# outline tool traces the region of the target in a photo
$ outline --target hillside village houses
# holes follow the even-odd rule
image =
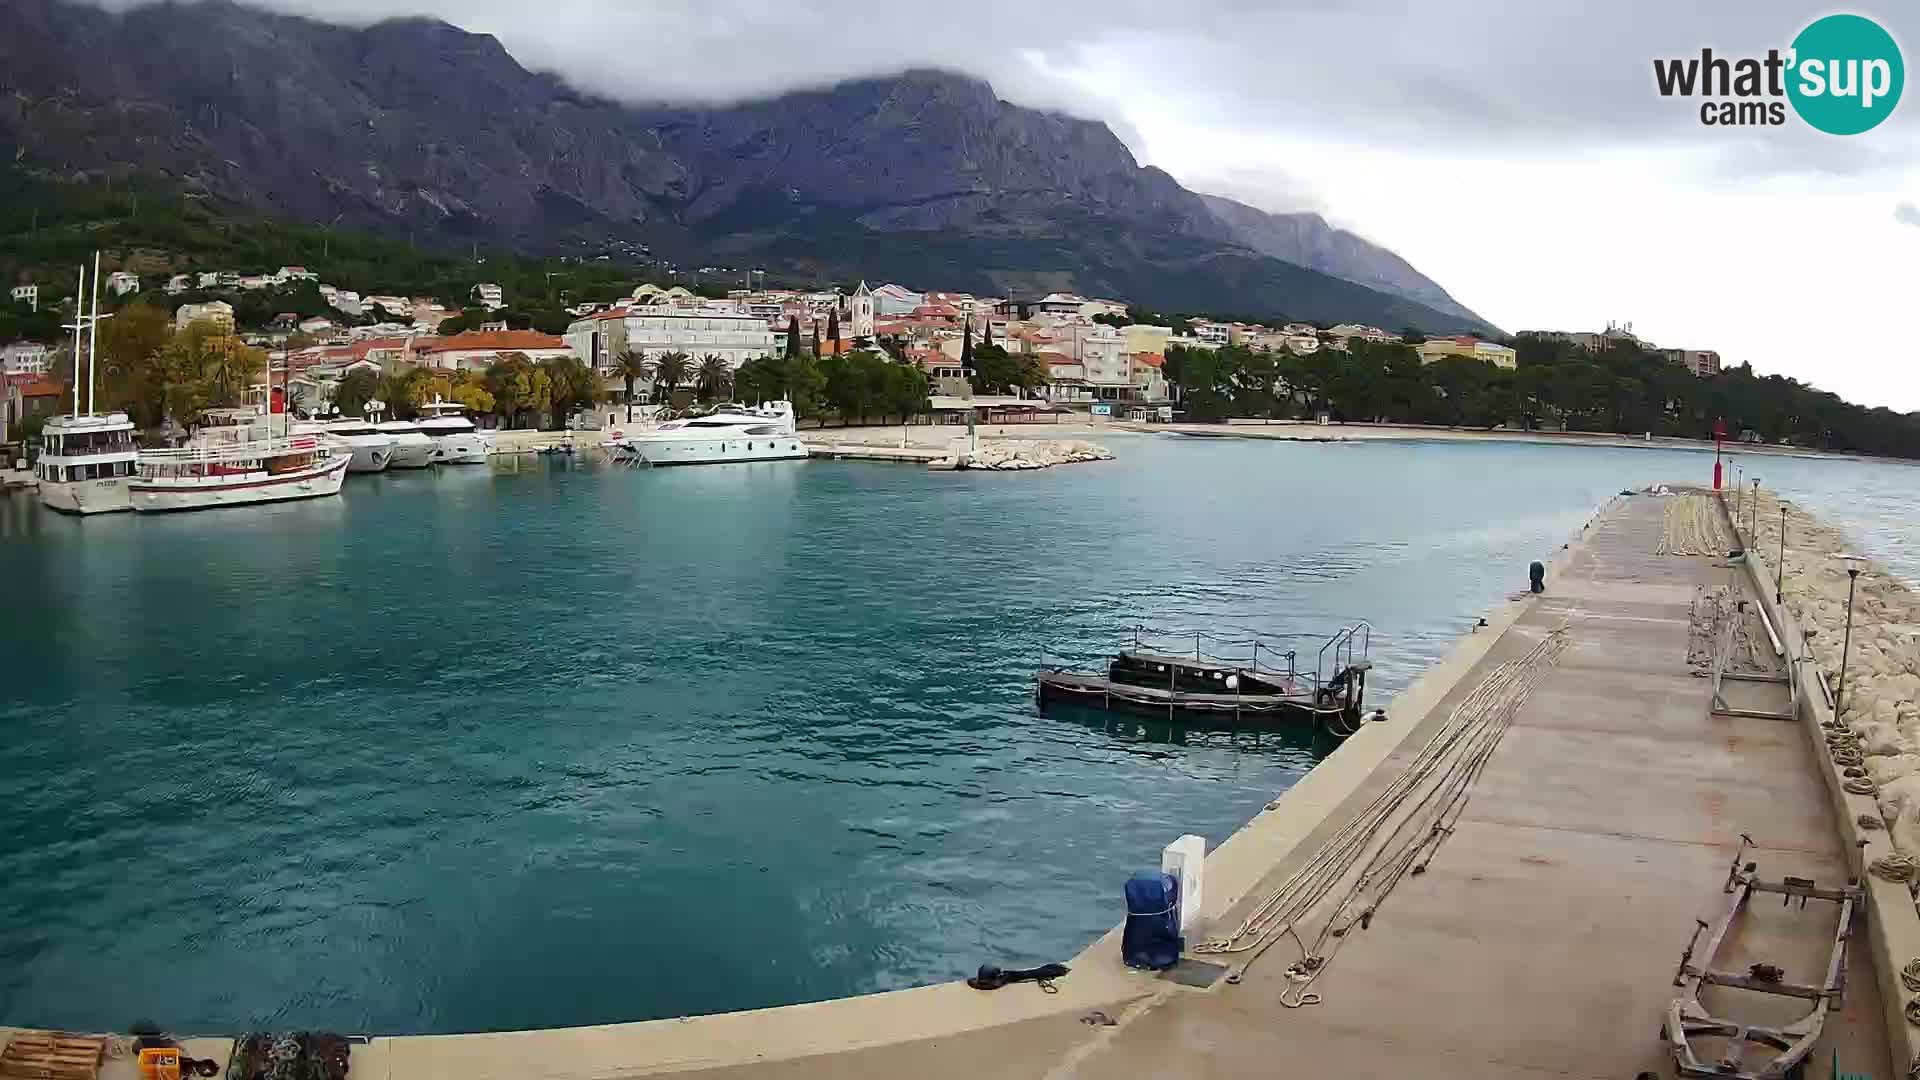
[[[1631,323],[1610,323],[1601,332],[1522,331],[1519,336],[1562,341],[1577,345],[1592,352],[1599,352],[1614,344],[1632,344],[1681,366],[1696,377],[1703,378],[1717,374],[1722,368],[1721,358],[1717,351],[1701,349],[1659,348],[1633,334]]]
[[[116,271],[107,276],[106,286],[110,294],[116,297],[121,297],[140,291],[141,285],[139,277],[135,274],[125,271]]]
[[[1488,361],[1498,367],[1511,370],[1517,366],[1517,355],[1514,349],[1468,336],[1431,338],[1415,347],[1424,365],[1449,356],[1460,356]]]
[[[15,304],[27,304],[33,312],[38,313],[38,297],[39,291],[37,285],[29,283],[14,286],[11,290],[11,299]]]
[[[19,341],[0,347],[0,374],[7,376],[38,376],[46,373],[50,362],[50,351],[47,345],[31,342]]]
[[[235,328],[234,310],[232,305],[224,301],[215,300],[196,304],[183,304],[177,309],[175,319],[176,329],[183,330],[195,322],[211,322],[221,326],[231,333]]]
[[[506,306],[501,286],[493,283],[481,283],[473,286],[470,292],[470,298],[485,307],[490,311],[498,310]]]

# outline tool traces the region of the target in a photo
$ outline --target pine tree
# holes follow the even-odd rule
[[[812,349],[813,355],[817,358],[822,355],[821,350],[821,343],[818,322],[812,323]]]
[[[838,310],[834,309],[830,313],[828,327],[828,339],[833,345],[837,353],[841,337]]]
[[[960,359],[961,367],[966,368],[971,366],[973,352],[971,332],[971,323],[969,318],[963,329],[963,342]]]
[[[991,317],[989,316],[983,322],[983,334],[981,343],[983,347],[990,346],[993,344],[991,336]]]
[[[787,359],[791,360],[799,358],[800,353],[800,342],[797,316],[790,316],[785,353]]]

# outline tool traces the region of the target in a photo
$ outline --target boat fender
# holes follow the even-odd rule
[[[1225,680],[1225,685],[1227,689],[1236,691],[1239,689],[1240,681],[1237,674],[1229,674]]]

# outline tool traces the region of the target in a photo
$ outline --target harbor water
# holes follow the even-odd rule
[[[987,961],[1021,966],[1067,958],[1120,919],[1120,884],[1186,831],[1217,844],[1306,771],[1323,748],[1304,738],[1206,733],[1096,715],[1036,715],[1030,677],[1042,663],[1095,664],[1138,627],[1293,644],[1305,659],[1340,624],[1372,621],[1372,701],[1386,703],[1623,486],[1708,479],[1711,453],[1444,442],[1310,444],[1116,435],[1117,461],[1012,475],[930,473],[914,467],[821,460],[637,471],[551,460],[352,478],[341,498],[168,517],[59,518],[19,496],[0,499],[6,690],[0,701],[0,1023],[104,1031],[145,1018],[182,1033],[286,1027],[397,1034],[576,1025],[785,1004],[954,978]],[[1751,472],[1835,522],[1857,523],[1861,546],[1910,578],[1920,571],[1903,531],[1920,503],[1920,471],[1889,464],[1748,457]]]

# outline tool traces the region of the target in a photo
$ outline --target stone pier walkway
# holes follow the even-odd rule
[[[1790,721],[1709,714],[1710,684],[1685,666],[1689,607],[1695,585],[1743,581],[1713,558],[1658,556],[1662,501],[1640,495],[1617,502],[1569,552],[1541,597],[1422,723],[1436,725],[1494,664],[1520,656],[1548,630],[1567,622],[1572,646],[1525,703],[1488,765],[1455,832],[1423,876],[1405,878],[1366,929],[1349,940],[1314,985],[1325,1003],[1293,1010],[1278,1003],[1297,950],[1282,940],[1238,984],[1174,993],[1059,1064],[1055,1077],[1255,1077],[1294,1073],[1361,1078],[1632,1078],[1642,1071],[1672,1077],[1672,1063],[1656,1038],[1679,956],[1697,918],[1713,921],[1724,906],[1722,886],[1741,833],[1752,835],[1761,876],[1801,875],[1838,885],[1847,877],[1831,808],[1805,739]],[[1835,908],[1815,901],[1805,912],[1756,900],[1747,933],[1735,942],[1737,970],[1761,958],[1783,967],[1788,981],[1821,982]],[[1872,964],[1855,948],[1847,1003],[1806,1075],[1825,1079],[1835,1046],[1844,1071],[1892,1077]],[[1318,841],[1283,862],[1216,926],[1235,927]],[[1717,1008],[1774,1001],[1740,993]],[[1403,759],[1426,740],[1417,731],[1398,752]],[[1397,770],[1389,766],[1368,781],[1382,785]]]

